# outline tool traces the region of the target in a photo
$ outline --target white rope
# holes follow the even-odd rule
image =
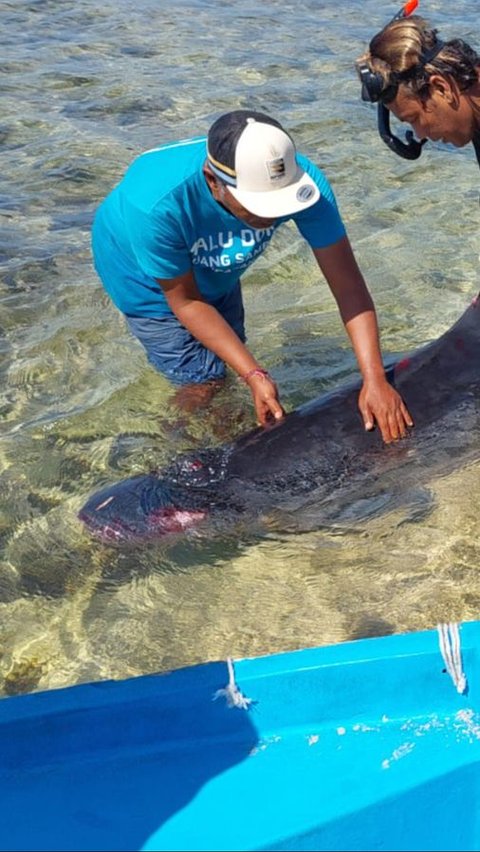
[[[228,707],[236,707],[247,710],[252,703],[252,699],[245,696],[243,694],[239,689],[235,681],[234,668],[232,658],[227,658],[227,664],[229,675],[229,680],[228,685],[224,688],[217,690],[212,698],[215,700],[221,696],[225,696]]]
[[[462,668],[461,649],[461,643],[458,623],[449,623],[447,624],[440,624],[437,626],[440,648],[447,670],[451,677],[458,693],[463,694],[467,688],[467,680]]]

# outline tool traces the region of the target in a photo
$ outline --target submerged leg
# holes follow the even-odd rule
[[[210,381],[200,384],[186,384],[177,388],[172,398],[175,405],[180,409],[188,413],[193,413],[207,407],[213,398],[224,385],[224,379],[219,379]]]

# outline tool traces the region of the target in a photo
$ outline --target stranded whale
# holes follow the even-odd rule
[[[221,447],[182,455],[162,470],[140,475],[113,484],[92,495],[78,514],[90,532],[108,542],[158,537],[200,528],[211,518],[237,519],[277,511],[299,519],[304,528],[314,528],[357,517],[364,512],[390,507],[399,501],[410,502],[424,482],[480,456],[480,299],[478,295],[457,322],[444,335],[394,364],[388,371],[389,378],[403,397],[416,423],[408,438],[388,446],[384,444],[378,431],[365,432],[357,407],[359,383],[345,385],[294,410],[281,421],[266,428],[258,428]]]

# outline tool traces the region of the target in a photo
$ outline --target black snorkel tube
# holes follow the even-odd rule
[[[406,131],[406,141],[404,142],[391,132],[390,125],[390,111],[383,103],[379,103],[377,111],[377,124],[379,133],[382,139],[394,153],[406,159],[413,160],[418,159],[421,155],[423,146],[428,139],[417,140],[411,130]]]
[[[473,140],[473,144],[477,160],[477,161],[480,168],[480,131],[474,136]]]
[[[377,102],[378,106],[377,113],[377,123],[379,134],[382,139],[393,152],[406,159],[413,160],[418,159],[421,155],[423,146],[427,140],[417,140],[411,130],[406,131],[405,142],[392,133],[390,126],[390,113],[385,103],[394,98],[398,89],[399,79],[385,89],[383,79],[380,74],[373,71],[366,65],[359,65],[358,70],[362,85],[362,100],[372,102]],[[386,26],[397,20],[407,17],[414,12],[418,5],[419,0],[408,0],[393,17]],[[423,58],[421,64],[425,64],[433,58],[443,47],[442,43],[438,42],[435,48]]]
[[[406,142],[401,141],[397,136],[393,134],[390,128],[390,112],[383,102],[378,102],[377,117],[377,125],[379,133],[382,139],[394,153],[406,159],[413,160],[418,159],[422,152],[422,148],[427,139],[417,140],[411,130],[406,131]],[[418,5],[418,0],[407,0],[407,1],[389,23],[407,17],[414,12]]]

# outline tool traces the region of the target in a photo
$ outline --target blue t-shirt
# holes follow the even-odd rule
[[[234,288],[242,274],[263,251],[280,225],[291,218],[312,249],[332,245],[344,236],[345,230],[329,182],[320,170],[304,156],[297,155],[297,162],[312,178],[320,189],[321,197],[314,205],[304,211],[276,220],[272,226],[263,230],[253,229],[231,214],[213,198],[203,173],[203,166],[206,159],[206,137],[201,137],[167,145],[144,153],[134,160],[122,179],[97,210],[93,228],[93,249],[95,266],[106,290],[117,307],[126,315],[160,317],[171,313],[158,279],[171,279],[192,269],[198,287],[205,299],[212,304]]]

